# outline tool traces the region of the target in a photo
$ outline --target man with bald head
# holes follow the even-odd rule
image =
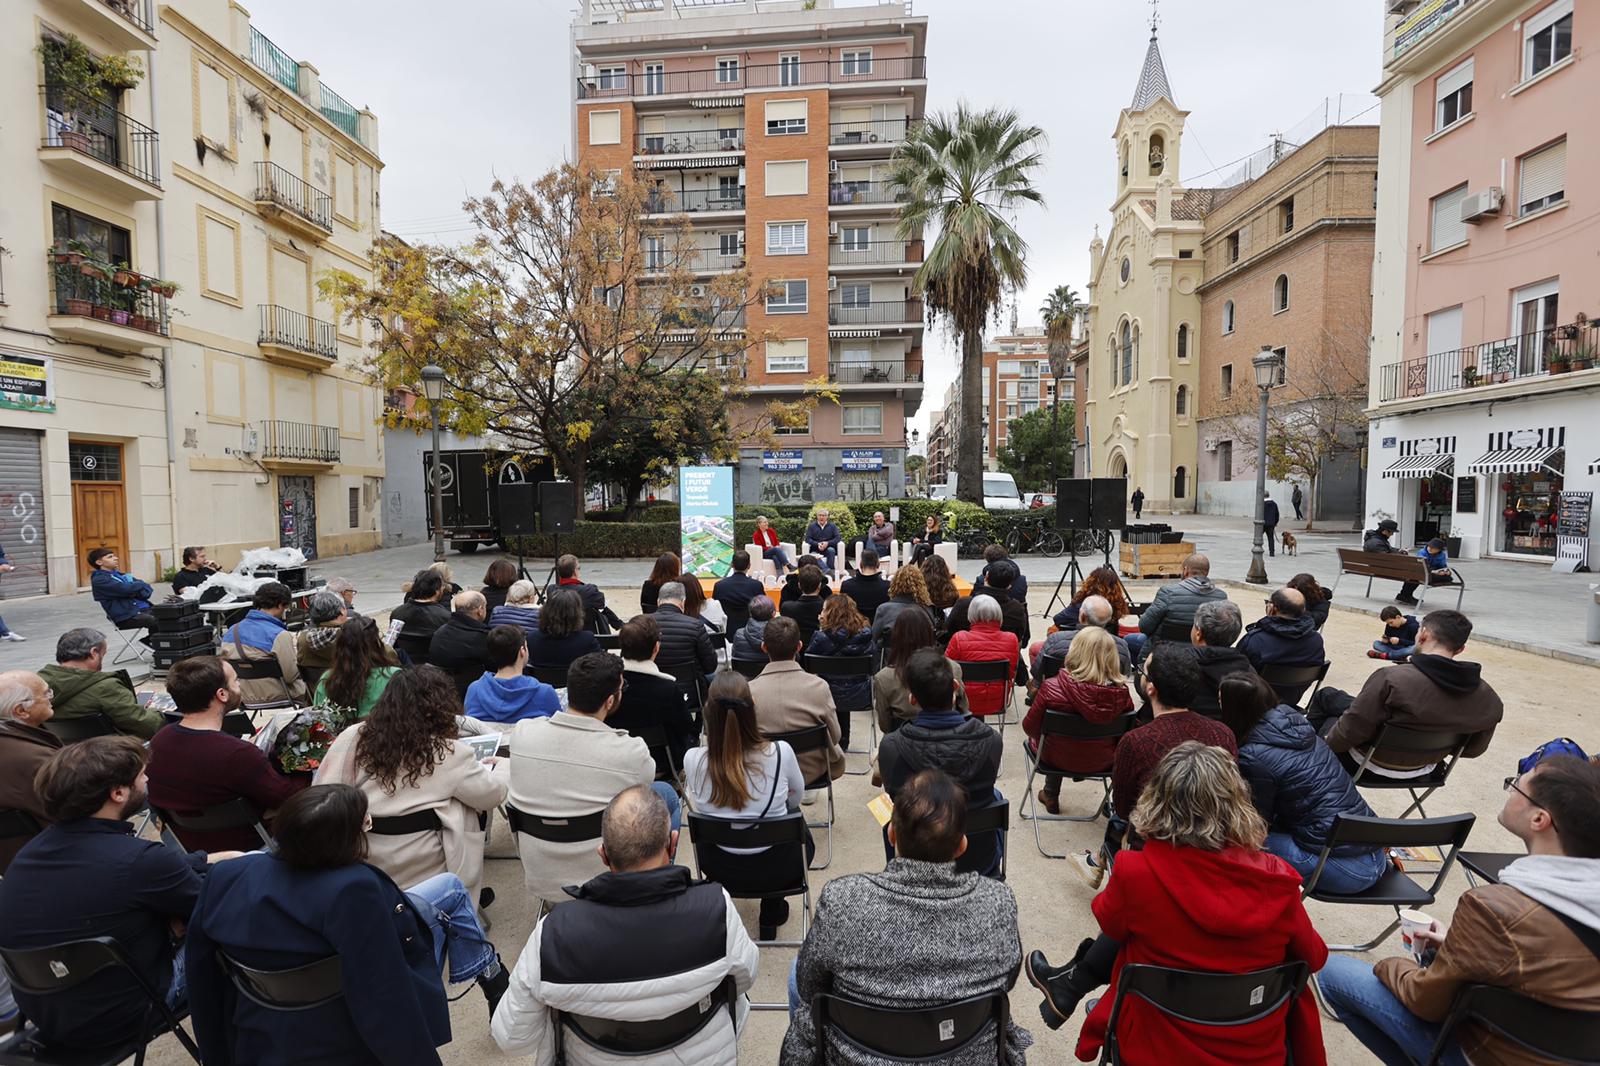
[[[1303,666],[1320,665],[1324,660],[1325,649],[1322,636],[1316,629],[1314,620],[1307,612],[1303,595],[1296,589],[1285,587],[1275,591],[1266,603],[1266,614],[1262,619],[1250,625],[1237,645],[1258,673],[1268,666]],[[1309,684],[1273,686],[1285,703],[1297,703]]]
[[[1186,557],[1182,564],[1182,581],[1161,587],[1139,618],[1140,633],[1129,635],[1128,644],[1136,660],[1142,660],[1147,645],[1157,641],[1163,627],[1170,624],[1174,630],[1182,626],[1186,634],[1192,626],[1196,610],[1202,603],[1227,599],[1227,594],[1212,584],[1209,578],[1210,561],[1204,554],[1195,553]]]
[[[495,670],[488,648],[488,638],[491,628],[487,623],[488,609],[486,598],[478,591],[463,591],[456,594],[451,601],[452,613],[448,621],[435,630],[430,640],[428,662],[450,673],[456,682],[458,693],[464,698],[467,688],[485,672]]]
[[[1050,634],[1033,656],[1033,665],[1036,676],[1040,659],[1046,655],[1065,661],[1074,636],[1086,628],[1105,628],[1110,632],[1116,645],[1120,664],[1124,675],[1131,675],[1131,653],[1127,641],[1116,633],[1113,616],[1113,607],[1104,596],[1092,595],[1083,599],[1079,609],[1079,626],[1068,629],[1062,629]]]
[[[41,828],[53,820],[34,789],[34,777],[37,771],[61,746],[60,741],[42,725],[53,715],[52,693],[45,681],[36,674],[25,670],[0,672],[0,809],[17,810],[30,814]],[[0,876],[4,873],[15,854],[33,837],[27,836],[0,838]]]
[[[715,882],[694,881],[688,868],[673,864],[679,836],[670,826],[668,807],[649,785],[636,785],[619,792],[603,811],[599,854],[608,871],[582,885],[565,888],[574,901],[552,909],[536,926],[511,976],[509,988],[493,1015],[490,1031],[503,1053],[534,1054],[536,1062],[557,1061],[552,1048],[562,1038],[568,1062],[576,1066],[597,1061],[597,1052],[570,1032],[558,1036],[555,1012],[564,1012],[569,1025],[581,1031],[605,1032],[606,1020],[652,1023],[659,1045],[688,1037],[672,1051],[672,1061],[718,1064],[736,1063],[738,1033],[748,1013],[747,991],[755,978],[759,955],[726,891]],[[709,998],[715,1017],[706,1020],[702,1001]]]

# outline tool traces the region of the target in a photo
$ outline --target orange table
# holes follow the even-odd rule
[[[958,594],[964,597],[970,595],[973,587],[971,582],[958,576],[952,575],[952,580]],[[775,609],[781,607],[781,598],[784,585],[780,583],[775,585],[766,586],[765,591],[774,604]],[[703,593],[708,599],[712,597],[713,589],[717,579],[701,576],[699,579]],[[835,580],[830,580],[829,585],[834,591],[838,591],[839,583]]]

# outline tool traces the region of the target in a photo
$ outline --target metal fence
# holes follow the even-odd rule
[[[831,122],[829,126],[829,144],[834,145],[851,145],[900,142],[904,140],[912,120],[905,118],[894,118],[845,122]]]
[[[894,383],[921,382],[921,369],[908,371],[906,362],[900,360],[876,361],[830,361],[828,367],[830,381],[843,384],[858,383]]]
[[[157,132],[106,103],[69,87],[46,85],[40,89],[45,113],[44,147],[64,147],[73,149],[155,187],[160,188],[159,137]]]
[[[829,261],[831,266],[845,266],[887,264],[897,264],[922,261],[923,245],[921,241],[878,240],[864,245],[847,245],[839,243],[830,244]]]
[[[250,38],[250,58],[253,65],[293,92],[298,93],[299,69],[297,62],[252,26]]]
[[[829,325],[857,325],[903,323],[920,323],[922,319],[922,304],[918,301],[879,301],[850,305],[835,303],[828,306]]]
[[[169,314],[167,298],[151,285],[154,280],[130,271],[113,270],[103,277],[99,272],[83,273],[84,266],[70,257],[64,258],[53,254],[49,257],[51,300],[54,314],[88,317],[166,337],[169,331]]]
[[[677,191],[666,189],[651,192],[646,196],[643,211],[652,214],[694,213],[712,211],[739,211],[745,208],[745,188],[739,187],[729,190],[718,189]]]
[[[320,94],[319,110],[326,118],[352,138],[359,140],[359,119],[357,109],[341,96],[323,84],[319,82]]]
[[[881,58],[864,56],[850,60],[819,60],[747,66],[742,64],[711,66],[687,71],[645,70],[639,63],[610,65],[599,63],[576,83],[579,99],[700,93],[712,94],[829,84],[843,84],[926,79],[926,57]]]
[[[1338,94],[1326,98],[1301,120],[1281,133],[1274,134],[1270,144],[1247,158],[1214,187],[1228,189],[1257,179],[1290,154],[1313,139],[1327,127],[1352,123],[1366,117],[1369,124],[1376,124],[1379,100],[1371,94]]]
[[[904,190],[885,181],[838,181],[829,185],[829,205],[878,204],[890,204],[900,202],[906,199],[907,195]]]
[[[716,127],[688,130],[671,130],[637,134],[635,141],[637,154],[656,155],[744,150],[745,144],[745,130],[741,127]]]
[[[258,304],[260,323],[259,343],[278,345],[333,360],[338,356],[336,327],[334,323],[321,320],[279,305]]]
[[[316,188],[277,164],[261,161],[255,163],[256,184],[255,199],[259,202],[269,202],[294,213],[328,231],[332,231],[332,199],[330,195]]]
[[[338,427],[279,420],[259,422],[261,458],[291,461],[335,463],[341,460],[341,445]]]
[[[1600,324],[1583,321],[1387,364],[1380,367],[1379,401],[1386,402],[1589,368],[1600,365]]]

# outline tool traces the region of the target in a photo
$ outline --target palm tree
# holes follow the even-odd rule
[[[1052,443],[1052,483],[1059,475],[1055,461],[1057,451],[1055,446],[1059,439],[1059,412],[1061,389],[1060,383],[1066,372],[1075,323],[1085,308],[1075,291],[1070,285],[1061,285],[1052,290],[1040,310],[1048,341],[1050,367],[1055,384],[1055,397],[1052,403],[1051,429]]]
[[[998,107],[977,112],[960,103],[953,115],[936,112],[914,126],[892,158],[887,181],[903,201],[898,226],[901,239],[913,240],[932,222],[940,232],[913,279],[913,288],[925,301],[932,320],[945,319],[961,338],[961,420],[958,432],[956,468],[958,498],[982,505],[982,355],[984,327],[1001,305],[1004,290],[1025,285],[1027,245],[1008,218],[1024,203],[1043,204],[1043,196],[1031,183],[1032,173],[1041,165],[1042,129],[1023,124],[1015,111]]]

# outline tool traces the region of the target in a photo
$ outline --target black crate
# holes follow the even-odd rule
[[[157,651],[180,651],[204,645],[214,646],[214,632],[209,626],[202,625],[196,628],[187,629],[179,632],[158,631],[150,634],[150,646]]]
[[[175,651],[166,651],[156,650],[153,655],[153,665],[155,670],[160,671],[168,670],[177,661],[188,658],[205,655],[212,655],[216,653],[216,646],[210,643]]]
[[[184,601],[175,603],[163,603],[152,606],[151,611],[162,624],[160,628],[164,631],[179,631],[188,629],[198,624],[200,614],[198,601]]]

